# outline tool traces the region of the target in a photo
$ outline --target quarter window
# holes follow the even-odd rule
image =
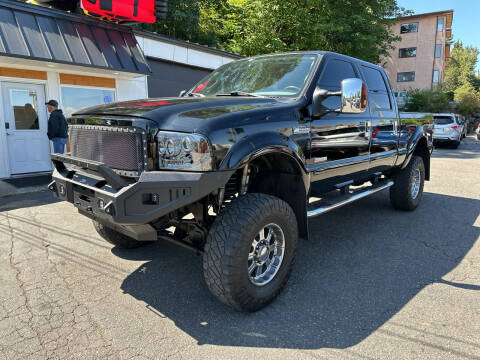
[[[435,44],[435,58],[439,58],[441,57],[441,53],[442,45],[437,44],[436,46]]]
[[[409,48],[403,48],[399,49],[399,57],[401,58],[416,57],[416,47],[411,47]]]
[[[418,32],[418,22],[415,22],[411,23],[401,24],[400,33],[404,34],[405,33],[409,33]]]
[[[415,72],[400,72],[398,73],[397,74],[397,82],[407,82],[414,81],[415,79]]]
[[[443,31],[444,23],[444,18],[442,17],[443,18],[438,18],[437,21],[437,30],[438,32],[442,32]]]

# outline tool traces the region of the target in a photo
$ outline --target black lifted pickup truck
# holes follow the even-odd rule
[[[393,207],[402,210],[413,210],[420,204],[425,180],[429,180],[432,145],[431,129],[418,121],[401,123],[389,79],[381,67],[353,58],[330,52],[296,52],[241,59],[222,66],[178,97],[121,102],[84,109],[70,119],[70,155],[51,154],[55,169],[50,189],[61,199],[73,203],[79,213],[92,219],[97,232],[108,242],[123,248],[133,248],[151,241],[168,240],[203,255],[204,276],[208,287],[217,298],[237,310],[256,311],[272,301],[286,284],[292,269],[299,237],[308,239],[308,219],[388,188]]]

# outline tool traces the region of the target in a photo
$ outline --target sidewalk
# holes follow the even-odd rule
[[[0,180],[0,198],[13,195],[25,193],[36,192],[40,191],[47,190],[47,186],[51,180],[51,174],[45,175],[31,176],[19,178],[12,178],[8,179]]]

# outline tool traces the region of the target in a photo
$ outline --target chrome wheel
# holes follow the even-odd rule
[[[275,276],[280,268],[283,260],[285,247],[285,239],[283,231],[278,225],[271,223],[262,228],[252,242],[248,258],[248,273],[250,281],[255,285],[259,286],[263,286],[269,283]]]
[[[421,174],[419,169],[415,169],[414,172],[412,179],[411,189],[411,193],[412,199],[416,199],[418,195],[420,190],[421,180]]]

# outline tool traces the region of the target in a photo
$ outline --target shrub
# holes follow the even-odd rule
[[[445,111],[448,107],[449,103],[449,98],[447,94],[440,89],[433,89],[435,90],[424,89],[422,90],[418,89],[408,91],[407,96],[407,100],[405,106],[405,110],[409,112],[429,112],[436,113]]]

